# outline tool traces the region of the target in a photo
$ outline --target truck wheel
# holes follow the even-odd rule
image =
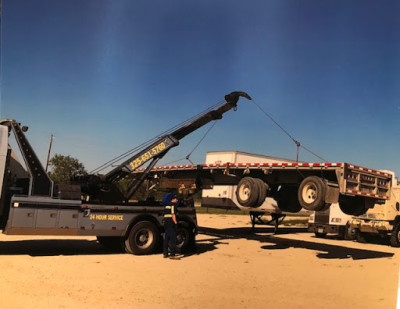
[[[192,244],[193,236],[188,227],[182,225],[178,225],[177,231],[176,234],[176,251],[181,253],[189,249]]]
[[[142,221],[133,226],[130,231],[125,241],[125,247],[127,252],[138,255],[144,255],[153,253],[158,245],[160,233],[158,229],[152,222],[146,221]]]
[[[326,207],[325,198],[326,188],[326,184],[323,179],[315,176],[309,176],[302,181],[299,187],[298,192],[298,199],[300,204],[304,209],[312,211],[320,211]]]
[[[344,236],[344,240],[355,240],[356,236],[356,231],[354,227],[352,227],[348,224],[346,224]]]
[[[236,196],[238,201],[240,205],[250,207],[254,207],[257,205],[259,198],[259,187],[257,182],[253,178],[249,177],[244,177],[239,181],[236,192]]]
[[[122,237],[102,236],[97,236],[97,240],[99,243],[101,245],[108,249],[118,251],[123,251],[124,246],[124,242]]]
[[[398,221],[395,225],[392,232],[390,239],[390,242],[391,246],[396,247],[400,247],[400,221]]]

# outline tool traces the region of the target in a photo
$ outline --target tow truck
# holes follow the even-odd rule
[[[172,148],[178,145],[182,138],[208,123],[222,118],[223,114],[232,109],[236,110],[239,98],[252,99],[245,92],[235,91],[225,96],[224,102],[177,126],[172,131],[154,139],[123,162],[104,175],[94,174],[76,178],[66,185],[55,185],[44,168],[25,135],[28,128],[12,119],[0,119],[0,228],[6,235],[57,235],[80,236],[96,236],[99,243],[105,246],[122,249],[129,253],[140,255],[154,253],[159,246],[162,232],[163,207],[158,202],[132,202],[131,198],[141,185],[157,162]],[[178,213],[177,246],[179,250],[189,249],[194,244],[197,231],[197,222],[195,209],[184,199]],[[27,168],[28,177],[18,177],[12,170],[13,157],[9,139],[12,132]],[[129,183],[126,190],[122,191],[117,185],[120,180],[126,178],[143,165],[147,165],[141,175],[132,179]]]

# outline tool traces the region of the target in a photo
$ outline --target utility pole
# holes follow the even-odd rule
[[[52,133],[50,137],[50,142],[48,152],[46,163],[46,167],[45,170],[47,173],[49,162],[51,149],[54,136],[53,135]]]

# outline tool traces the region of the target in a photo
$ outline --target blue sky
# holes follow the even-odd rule
[[[250,0],[246,1],[224,0],[183,1],[79,0],[2,0],[1,72],[1,118],[13,118],[30,127],[28,137],[40,158],[45,161],[51,133],[55,136],[52,152],[76,157],[90,170],[140,144],[222,100],[225,94],[237,90],[245,91],[268,113],[302,144],[330,162],[348,162],[376,169],[388,169],[400,174],[400,144],[397,137],[400,107],[400,1],[342,1]],[[191,156],[192,162],[203,163],[207,151],[236,150],[295,159],[297,146],[253,104],[246,100],[240,100],[237,112],[227,112]],[[181,145],[170,151],[161,163],[167,163],[186,157],[209,127],[205,127],[182,139]],[[300,160],[314,162],[320,160],[301,149]],[[184,159],[176,164],[188,164]]]

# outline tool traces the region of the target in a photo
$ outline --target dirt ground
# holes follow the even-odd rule
[[[248,216],[200,214],[198,218],[201,231],[197,238],[197,253],[183,257],[180,261],[163,259],[161,253],[149,256],[136,256],[106,251],[92,238],[34,237],[20,237],[0,235],[1,287],[0,292],[1,308],[209,308],[376,308],[396,308],[399,270],[399,249],[380,244],[361,244],[354,242],[337,240],[333,238],[320,239],[300,228],[282,228],[278,235],[272,235],[272,229],[263,227],[257,229],[255,234],[251,234]]]

